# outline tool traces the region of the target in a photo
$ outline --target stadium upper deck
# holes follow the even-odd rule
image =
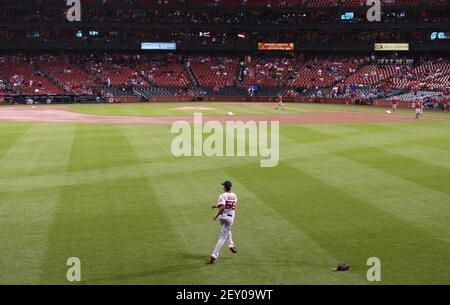
[[[183,7],[236,7],[269,7],[273,8],[280,7],[324,7],[345,6],[349,7],[362,6],[368,1],[360,0],[152,0],[154,1],[146,0],[83,0],[83,4],[92,5],[117,6],[123,5],[140,7],[145,6],[163,6],[176,8]],[[381,0],[381,5],[392,6],[402,6],[436,5],[444,5],[448,4],[446,0]],[[1,4],[10,6],[19,5],[38,5],[42,4],[57,5],[62,3],[62,1],[56,0],[3,0]]]

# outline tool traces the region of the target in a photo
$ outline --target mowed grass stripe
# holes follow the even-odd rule
[[[364,129],[364,133],[349,136],[329,139],[326,135],[321,142],[320,139],[321,133],[325,133],[327,129],[332,129],[334,125],[315,125],[311,127],[303,125],[289,125],[289,132],[281,132],[280,147],[283,159],[295,158],[303,156],[318,155],[325,153],[340,152],[344,152],[348,150],[373,147],[377,148],[389,145],[396,145],[404,143],[414,142],[421,138],[426,138],[429,134],[438,139],[444,139],[448,136],[448,132],[444,129],[438,128],[428,125],[415,126],[413,123],[393,123],[389,124],[370,124],[368,129],[367,124],[355,124],[351,126],[357,130]],[[315,141],[310,141],[310,135],[319,139]],[[411,128],[414,128],[414,132],[411,132]],[[385,126],[389,126],[388,130]]]
[[[389,174],[422,186],[421,191],[428,192],[422,187],[425,187],[439,193],[450,195],[450,189],[444,186],[450,175],[450,164],[441,159],[441,166],[433,165],[432,163],[438,164],[439,155],[432,155],[425,152],[421,154],[427,154],[429,158],[420,158],[421,152],[420,148],[412,144],[410,145],[402,145],[401,148],[384,147],[379,149],[373,148],[360,149],[343,152],[338,154],[342,157],[358,162],[377,170],[380,170]],[[417,155],[411,151],[411,146],[414,151],[417,151]],[[445,203],[445,197],[440,196]],[[429,162],[432,158],[437,161]]]
[[[58,174],[65,171],[67,163],[67,157],[70,152],[71,145],[63,145],[71,143],[74,131],[74,127],[70,125],[54,125],[36,124],[25,131],[9,150],[4,153],[0,163],[0,179],[5,179],[14,181],[14,177],[29,177],[42,175],[44,173],[48,174],[53,173]]]
[[[81,258],[82,268],[82,283],[140,283],[144,278],[147,283],[157,283],[165,278],[164,273],[157,270],[173,259],[170,250],[176,239],[157,203],[150,185],[142,183],[142,179],[135,175],[143,172],[137,167],[130,179],[124,175],[117,179],[111,180],[96,176],[94,180],[86,175],[87,183],[61,187],[62,194],[56,206],[56,210],[49,234],[44,269],[41,280],[45,283],[67,283],[65,276],[68,267],[64,264],[69,256]],[[95,167],[106,168],[127,162],[138,163],[138,159],[119,126],[101,127],[99,134],[86,125],[78,125],[71,157],[70,168],[75,171],[86,150],[79,147],[88,147],[101,155],[110,154],[108,158],[98,158]],[[104,133],[114,134],[114,141],[103,141]],[[128,154],[124,157],[123,153],[113,154],[112,148]],[[81,163],[81,168],[88,165]]]
[[[197,157],[181,158],[173,158],[169,155],[161,163],[150,156],[154,155],[162,157],[170,147],[170,140],[163,141],[167,147],[156,146],[158,150],[152,149],[142,150],[138,163],[120,161],[119,165],[105,168],[88,169],[88,164],[97,167],[98,162],[85,161],[84,169],[80,170],[72,169],[69,173],[41,175],[34,177],[25,176],[16,178],[14,183],[9,179],[0,179],[0,191],[12,190],[17,191],[36,189],[46,187],[47,183],[62,186],[94,182],[99,179],[106,179],[113,180],[122,177],[139,177],[141,167],[145,168],[144,175],[149,176],[178,172],[181,165],[190,167],[190,170],[200,170],[213,168],[213,164],[206,163]],[[402,134],[401,138],[394,139],[383,134],[374,134],[369,138],[361,135],[338,139],[331,139],[320,141],[321,132],[311,132],[303,126],[289,125],[289,129],[281,128],[280,149],[280,159],[285,160],[314,156],[319,156],[325,154],[361,148],[394,145],[401,143],[407,143],[413,139],[409,133]],[[222,166],[236,166],[241,164],[245,165],[249,162],[256,164],[260,162],[260,157],[254,158],[244,157],[236,158],[221,157]],[[90,154],[96,154],[95,160],[101,159],[102,155],[94,150],[90,150]],[[140,137],[141,146],[145,147],[146,143],[145,137]],[[323,129],[332,128],[332,125],[321,125]],[[128,133],[138,133],[137,129],[129,129],[135,131],[124,131]],[[151,129],[160,127],[144,126],[138,127]],[[307,140],[315,134],[315,141]],[[432,133],[432,130],[426,130],[425,133]],[[378,128],[377,124],[371,128]],[[103,152],[102,154],[109,154],[109,152]],[[171,140],[170,135],[166,136]],[[148,141],[154,142],[150,138]],[[149,156],[149,160],[144,159]],[[354,126],[358,128],[359,124]]]
[[[170,125],[163,125],[152,128],[147,125],[123,125],[122,130],[124,134],[128,139],[129,142],[132,143],[135,153],[141,162],[144,163],[162,162],[174,159],[171,153],[171,129]]]
[[[46,242],[53,212],[56,205],[59,199],[59,190],[55,188],[46,189],[24,192],[0,193],[1,198],[0,211],[0,225],[2,229],[0,231],[0,284],[30,284],[39,283],[42,270],[42,262],[44,254],[46,250]]]
[[[121,166],[106,168],[104,165],[103,168],[88,170],[81,170],[77,171],[72,167],[72,171],[60,174],[53,174],[30,177],[26,176],[13,179],[0,178],[0,192],[13,191],[25,191],[46,188],[51,184],[57,187],[79,185],[94,183],[99,180],[106,181],[113,181],[124,178],[152,177],[162,175],[168,175],[188,170],[193,171],[200,171],[215,168],[215,164],[206,163],[201,159],[197,157],[189,157],[185,158],[177,158],[171,161],[156,162]],[[232,166],[238,164],[244,164],[247,162],[259,164],[259,159],[239,158],[221,158],[223,161],[223,166]]]
[[[431,136],[421,138],[420,141],[421,144],[431,148],[441,149],[442,150],[447,151],[449,150],[450,142],[448,139],[440,137],[434,137],[434,135],[429,135]],[[450,125],[448,125],[447,128],[450,128]]]
[[[282,136],[282,159],[285,160],[297,155],[297,157],[306,156],[320,156],[324,154],[333,153],[337,154],[343,157],[349,156],[363,159],[370,163],[374,168],[379,168],[406,179],[437,191],[449,194],[450,190],[444,187],[442,182],[447,180],[450,175],[450,160],[445,150],[431,147],[422,143],[423,137],[415,137],[414,140],[409,139],[409,134],[403,131],[396,131],[393,135],[387,134],[383,135],[392,141],[383,145],[372,146],[373,136],[375,131],[386,132],[386,126],[384,125],[373,124],[371,125],[364,125],[364,131],[368,128],[372,129],[371,134],[364,140],[353,138],[352,146],[348,142],[348,138],[342,137],[341,139],[344,144],[340,144],[333,141],[327,145],[328,136],[323,137],[323,143],[319,142],[323,132],[327,129],[322,126],[318,128],[316,127],[311,131],[309,126],[304,127],[290,126],[291,132],[288,137]],[[433,138],[435,141],[445,143],[445,136]],[[307,146],[297,144],[297,142],[304,143],[311,143],[311,137],[316,140],[311,144]],[[359,130],[362,126],[356,125],[352,127]],[[426,131],[435,134],[430,128]],[[450,148],[449,143],[447,140],[447,147]],[[290,135],[295,131],[295,135]],[[406,136],[407,141],[403,140]],[[376,137],[380,136],[378,133]]]
[[[359,138],[362,136],[366,137],[369,136],[384,137],[394,130],[401,129],[405,126],[399,123],[394,123],[387,125],[378,123],[378,124],[315,124],[296,125],[292,124],[288,125],[282,125],[282,129],[289,135],[291,139],[294,139],[300,143],[313,143],[327,141],[332,141],[337,142],[340,140],[350,141],[354,138]]]
[[[280,164],[276,172],[262,169],[258,171],[249,171],[242,179],[266,202],[271,204],[272,208],[282,215],[294,225],[307,234],[323,249],[341,261],[349,263],[352,267],[351,271],[362,278],[361,283],[367,283],[365,276],[367,270],[366,259],[373,256],[381,258],[382,263],[382,283],[448,283],[448,276],[445,271],[448,260],[447,256],[448,248],[444,243],[438,241],[411,224],[401,221],[396,217],[378,208],[367,204],[364,198],[360,198],[333,181],[326,180],[320,175],[310,173],[308,166],[303,163],[299,162],[298,166],[284,163]],[[349,283],[350,281],[341,278],[341,282]],[[410,268],[410,264],[414,265],[418,268]],[[339,278],[340,275],[330,274]],[[325,277],[322,282],[327,282]],[[333,176],[332,172],[327,175]]]
[[[152,130],[157,128],[158,140],[160,135],[165,147],[154,144],[157,150],[153,149],[141,150],[140,161],[136,164],[126,159],[126,152],[118,147],[119,152],[110,151],[106,152],[99,152],[88,146],[95,145],[91,139],[77,149],[84,152],[78,161],[80,166],[72,168],[70,172],[61,174],[47,174],[34,177],[25,176],[16,178],[17,183],[12,183],[10,179],[0,179],[0,191],[11,190],[19,191],[36,189],[46,187],[47,182],[62,186],[86,183],[100,179],[114,179],[122,177],[137,177],[141,166],[146,167],[146,175],[151,176],[165,171],[169,174],[178,170],[178,164],[183,163],[187,160],[177,159],[172,163],[170,153],[166,161],[154,163],[157,159],[152,158],[151,154],[162,158],[170,148],[171,135],[164,139],[164,132],[160,132],[161,127],[147,126],[129,126],[124,129],[126,133],[133,134],[138,137],[144,148],[147,141],[154,142],[150,135]],[[326,140],[320,141],[322,131],[310,131],[306,126],[286,125],[281,127],[280,155],[283,160],[313,155],[317,156],[332,151],[338,152],[356,148],[394,144],[411,141],[410,133],[405,133],[401,139],[394,139],[383,134],[371,135],[370,139],[361,135],[338,139],[330,139],[325,136]],[[223,157],[223,166],[231,166],[253,162],[258,163],[260,158],[229,158]],[[98,166],[98,160],[116,156],[120,154],[125,157],[113,167],[102,168]],[[194,156],[188,159],[192,170],[211,169],[211,165],[206,164]],[[148,130],[149,139],[138,136],[139,132]],[[107,142],[107,133],[99,132],[103,135],[99,141]],[[320,125],[323,130],[332,128],[332,125]],[[91,125],[85,125],[93,131],[97,130]],[[425,134],[433,131],[426,129]],[[103,131],[108,129],[103,125]],[[378,128],[377,124],[371,128]],[[360,128],[358,124],[354,128]],[[141,163],[151,161],[147,164]],[[308,139],[313,136],[313,140]],[[149,160],[144,159],[149,156]]]
[[[124,140],[124,136],[121,131],[121,125],[96,125],[84,124],[77,126],[77,142],[73,149],[71,162],[68,171],[73,172],[84,170],[102,169],[106,168],[133,165],[139,163],[132,153],[130,155],[129,147]]]
[[[178,159],[176,174],[167,173],[165,170],[148,175],[148,168],[142,167],[143,173],[146,177],[143,184],[148,184],[152,190],[152,195],[155,199],[154,203],[166,218],[166,225],[176,234],[170,239],[178,241],[167,244],[154,243],[153,247],[160,247],[165,253],[172,253],[172,257],[168,258],[166,263],[159,263],[157,267],[153,269],[152,274],[159,276],[154,283],[163,284],[201,284],[208,280],[203,273],[207,268],[206,264],[207,252],[203,252],[198,243],[205,231],[197,220],[202,211],[209,213],[208,209],[197,210],[198,204],[202,204],[198,196],[200,189],[193,195],[192,190],[184,183],[176,183],[176,179],[185,175],[191,181],[204,175],[202,167],[192,170],[192,164],[185,159]],[[175,158],[170,151],[170,142],[168,142],[170,132],[168,128],[155,130],[144,126],[123,126],[123,131],[132,147],[134,154],[143,162],[171,159],[175,162]],[[214,167],[214,163],[202,162],[209,168]],[[149,276],[142,276],[141,280],[147,282],[149,281]],[[193,234],[186,234],[186,232],[196,232]]]
[[[134,156],[131,160],[127,152],[129,148],[120,146],[120,141],[113,140],[110,144],[105,138],[113,129],[108,130],[108,126],[100,125],[99,139],[96,138],[96,129],[91,125],[80,125],[84,128],[79,135],[86,141],[77,145],[75,159],[67,172],[56,174],[44,174],[34,177],[25,176],[16,178],[14,183],[8,179],[0,179],[0,191],[7,190],[22,191],[38,189],[45,187],[50,183],[56,186],[67,186],[94,183],[99,180],[110,181],[125,178],[149,177],[165,175],[186,171],[197,171],[208,170],[216,167],[216,163],[204,162],[210,158],[188,157],[173,157],[171,150],[171,141],[177,135],[171,135],[169,127],[163,126],[133,125],[119,125],[111,128],[120,128],[122,135],[111,133],[116,137],[125,136],[133,143],[134,151]],[[234,166],[260,163],[260,157],[217,157],[222,166]],[[109,150],[100,150],[95,147],[99,145],[107,145]],[[118,162],[113,161],[118,158]]]
[[[33,125],[29,124],[22,124],[4,123],[0,122],[0,160],[4,154],[8,152],[11,146],[22,137],[24,133],[28,131],[28,129]],[[2,166],[0,163],[0,169],[4,168]],[[1,174],[2,170],[0,170]]]
[[[399,147],[384,147],[384,151],[385,150],[391,153],[403,156],[409,159],[413,159],[420,163],[425,163],[431,166],[431,169],[440,168],[447,170],[447,178],[450,177],[450,140],[446,141],[447,145],[447,149],[442,149],[431,147],[423,143],[408,143],[407,147],[397,146]]]
[[[363,201],[383,210],[402,220],[423,230],[435,238],[446,242],[450,242],[450,213],[449,196],[418,184],[390,174],[378,169],[372,168],[361,163],[351,160],[349,156],[343,157],[330,155],[326,158],[314,159],[304,159],[292,163],[295,168],[306,172],[322,181],[352,194]]]
[[[0,194],[1,199],[0,210],[0,245],[0,283],[19,283],[26,284],[39,282],[42,269],[43,256],[45,255],[48,233],[55,207],[59,199],[61,190],[44,180],[45,188],[28,192],[16,192],[6,190]],[[1,160],[1,175],[12,176],[17,173],[24,175],[33,175],[42,171],[47,171],[64,172],[69,162],[75,127],[67,125],[56,128],[52,125],[42,125],[38,124],[30,127],[11,147]],[[14,178],[7,178],[12,184],[21,182]],[[5,164],[9,165],[4,169]]]
[[[142,184],[142,179],[122,179],[115,181],[102,181],[81,187],[71,186],[63,188],[63,196],[59,202],[55,219],[53,223],[49,237],[50,243],[46,256],[45,272],[42,277],[43,283],[67,283],[65,276],[67,269],[65,262],[68,257],[74,256],[80,258],[82,265],[82,284],[107,283],[145,283],[154,284],[163,281],[170,282],[170,275],[164,273],[161,269],[169,265],[174,258],[175,254],[172,250],[176,243],[176,238],[164,215],[159,208],[151,186]]]
[[[449,176],[447,157],[444,151],[439,149],[429,148],[425,145],[421,145],[422,138],[409,139],[409,134],[402,132],[396,132],[395,135],[383,135],[391,140],[383,145],[373,145],[373,133],[364,139],[351,138],[353,143],[348,143],[349,138],[342,138],[340,144],[333,141],[329,142],[326,135],[321,143],[320,138],[322,133],[322,129],[310,131],[308,127],[304,127],[290,126],[291,133],[287,137],[285,132],[281,137],[281,156],[282,160],[286,160],[300,158],[323,157],[330,153],[339,155],[343,157],[350,156],[359,157],[371,162],[375,168],[382,168],[405,179],[437,191],[449,194],[449,190],[442,187],[442,181],[445,181]],[[380,128],[385,131],[384,125],[372,125],[371,128],[376,130]],[[440,138],[435,138],[436,141],[444,141],[444,135]],[[311,143],[310,136],[315,140]],[[354,127],[359,129],[359,124]],[[430,128],[427,132],[433,132]],[[378,133],[376,137],[381,136]],[[406,136],[407,140],[403,140]],[[305,146],[305,142],[309,144]]]

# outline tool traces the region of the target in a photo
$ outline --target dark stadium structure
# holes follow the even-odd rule
[[[248,99],[282,94],[287,97],[339,99],[353,97],[353,102],[370,103],[375,99],[388,100],[395,97],[401,101],[441,99],[449,93],[450,83],[450,0],[382,0],[381,22],[369,22],[366,17],[368,7],[363,0],[115,0],[81,0],[81,22],[69,22],[66,18],[67,5],[65,0],[1,0],[0,5],[0,103],[47,103],[104,102],[125,101],[124,96],[131,101],[150,101],[156,98],[175,98],[191,100],[244,97]],[[401,49],[385,49],[388,43]],[[375,48],[376,43],[384,51]]]

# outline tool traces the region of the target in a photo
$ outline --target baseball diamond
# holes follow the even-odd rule
[[[382,260],[382,283],[450,283],[446,268],[449,262],[449,190],[446,183],[450,170],[448,131],[450,122],[448,116],[429,112],[427,120],[416,121],[413,110],[397,110],[396,114],[386,115],[383,110],[358,106],[286,104],[286,117],[299,117],[280,124],[280,164],[272,168],[260,168],[259,161],[249,157],[202,157],[178,158],[170,154],[170,123],[178,117],[186,117],[198,110],[189,110],[173,113],[174,104],[128,104],[124,105],[80,105],[0,108],[0,156],[1,230],[0,235],[1,283],[67,283],[65,259],[74,256],[82,261],[82,283],[174,283],[185,284],[218,283],[300,284],[305,283],[366,283],[366,259],[375,255]],[[224,178],[230,179],[239,198],[233,237],[239,253],[224,252],[213,266],[203,265],[219,237],[209,207],[222,190],[220,184]],[[232,118],[261,119],[279,118],[270,105],[245,105],[210,103],[207,107],[238,113]],[[335,274],[329,271],[340,260],[352,265],[350,273]],[[149,124],[138,120],[153,118],[152,112],[168,120]],[[121,117],[132,113],[125,122],[105,122],[102,118]],[[215,272],[215,264],[227,269],[227,275]],[[20,116],[20,111],[28,121],[16,121],[10,113]],[[204,111],[204,120],[211,116],[217,120],[217,114]],[[345,121],[335,118],[345,113]],[[99,121],[83,121],[92,116]]]

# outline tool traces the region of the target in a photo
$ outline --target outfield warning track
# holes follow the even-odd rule
[[[181,120],[189,122],[193,122],[194,116],[151,116],[147,117],[133,116],[102,116],[72,112],[55,108],[35,107],[37,108],[25,107],[0,107],[0,121],[25,122],[60,123],[112,124],[169,124]],[[208,115],[203,117],[204,122],[212,120],[221,122],[230,121],[279,121],[280,123],[295,124],[324,124],[347,123],[371,123],[390,122],[411,121],[416,119],[413,116],[383,113],[340,111],[323,112],[308,112],[300,114],[247,115],[227,116],[220,116]]]

